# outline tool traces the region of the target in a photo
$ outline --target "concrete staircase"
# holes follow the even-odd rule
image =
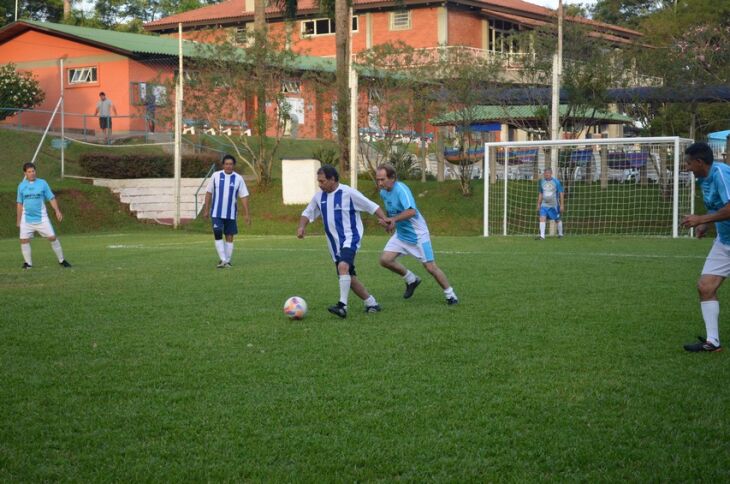
[[[129,209],[141,220],[150,220],[162,224],[172,224],[175,216],[174,189],[174,179],[170,178],[162,179],[94,179],[94,185],[106,187],[119,196],[121,202],[129,205]],[[188,222],[196,218],[196,212],[195,193],[204,181],[204,178],[182,178],[180,194],[180,217],[182,223]],[[198,193],[197,212],[201,210],[204,202],[206,189],[205,184]]]

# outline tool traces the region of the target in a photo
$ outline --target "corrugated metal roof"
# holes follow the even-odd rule
[[[497,105],[481,105],[475,107],[469,116],[473,122],[482,122],[506,120],[512,119],[517,120],[533,119],[538,117],[538,110],[542,106],[530,105],[502,106]],[[571,118],[576,119],[588,118],[615,123],[621,123],[634,121],[631,117],[622,114],[598,110],[593,116],[591,113],[581,114],[572,113]],[[453,125],[462,121],[463,116],[460,112],[454,111],[430,120],[433,125]],[[560,116],[565,117],[568,113],[568,105],[560,105]]]
[[[36,30],[78,41],[131,56],[148,55],[156,55],[178,57],[178,40],[173,37],[164,37],[106,30],[45,22],[24,20],[7,25],[0,30],[0,43],[26,30]],[[309,56],[297,56],[291,61],[290,68],[297,70],[335,72],[335,59]],[[206,57],[206,44],[183,40],[183,57]],[[244,52],[242,48],[240,60],[245,61]]]
[[[136,54],[167,55],[178,56],[178,40],[174,38],[122,32],[46,22],[23,20],[5,27],[4,30],[14,26],[26,24],[38,30],[69,36],[95,45],[104,46],[111,49]],[[196,43],[191,41],[183,41],[183,56],[195,56]]]

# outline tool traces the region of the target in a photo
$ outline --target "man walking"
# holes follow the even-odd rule
[[[204,205],[202,210],[205,218],[211,218],[216,251],[220,260],[216,268],[230,268],[234,244],[234,235],[238,234],[237,221],[238,202],[240,198],[244,211],[244,218],[247,225],[251,225],[248,200],[249,194],[243,177],[233,171],[236,163],[235,157],[226,154],[222,161],[223,169],[215,172],[211,177],[206,192]]]
[[[110,99],[107,98],[104,92],[100,92],[94,115],[99,117],[99,121],[100,127],[104,134],[105,143],[108,144],[110,143],[112,128],[112,114],[117,117],[117,111],[115,106]]]

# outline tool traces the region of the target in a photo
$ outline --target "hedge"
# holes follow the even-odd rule
[[[118,154],[96,153],[83,153],[79,159],[79,164],[83,172],[84,176],[102,178],[122,179],[133,178],[164,178],[174,176],[173,156],[168,154]],[[208,154],[185,155],[181,159],[182,177],[198,178],[206,176],[212,164],[216,164],[216,169],[220,169],[220,160],[218,156]]]

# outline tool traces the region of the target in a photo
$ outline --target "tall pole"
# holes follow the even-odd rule
[[[551,130],[551,140],[560,140],[560,93],[562,69],[563,11],[563,1],[559,0],[558,7],[558,34],[556,54],[553,57],[552,80]],[[559,166],[558,147],[551,147],[551,162],[550,166],[554,174],[557,175]],[[554,235],[556,228],[554,221],[551,221],[549,228],[550,235]]]
[[[17,23],[18,17],[18,0],[15,0],[15,20]]]
[[[348,69],[350,105],[350,148],[349,152],[350,168],[350,183],[351,187],[357,189],[358,159],[358,142],[359,138],[358,127],[358,76],[353,66],[352,55],[352,7],[349,8],[349,20],[348,24],[350,41],[349,41],[347,61],[348,63]]]
[[[174,228],[178,228],[180,224],[180,196],[181,174],[181,127],[183,100],[183,61],[182,38],[182,23],[178,23],[178,55],[179,59],[178,74],[178,79],[175,116],[175,136],[174,159],[174,194],[175,214],[173,224]]]
[[[65,93],[64,88],[64,58],[61,58],[59,63],[60,71],[60,103],[61,137],[60,153],[61,169],[61,178],[63,179],[65,175],[65,114],[64,110],[65,104],[64,97]]]
[[[559,116],[560,102],[560,92],[562,68],[563,12],[563,1],[559,0],[558,9],[558,33],[557,50],[553,57],[552,78],[552,94],[551,117],[551,139],[556,140],[560,139],[560,120]],[[558,153],[557,148],[551,148],[551,167],[554,173],[557,173],[558,163]]]

